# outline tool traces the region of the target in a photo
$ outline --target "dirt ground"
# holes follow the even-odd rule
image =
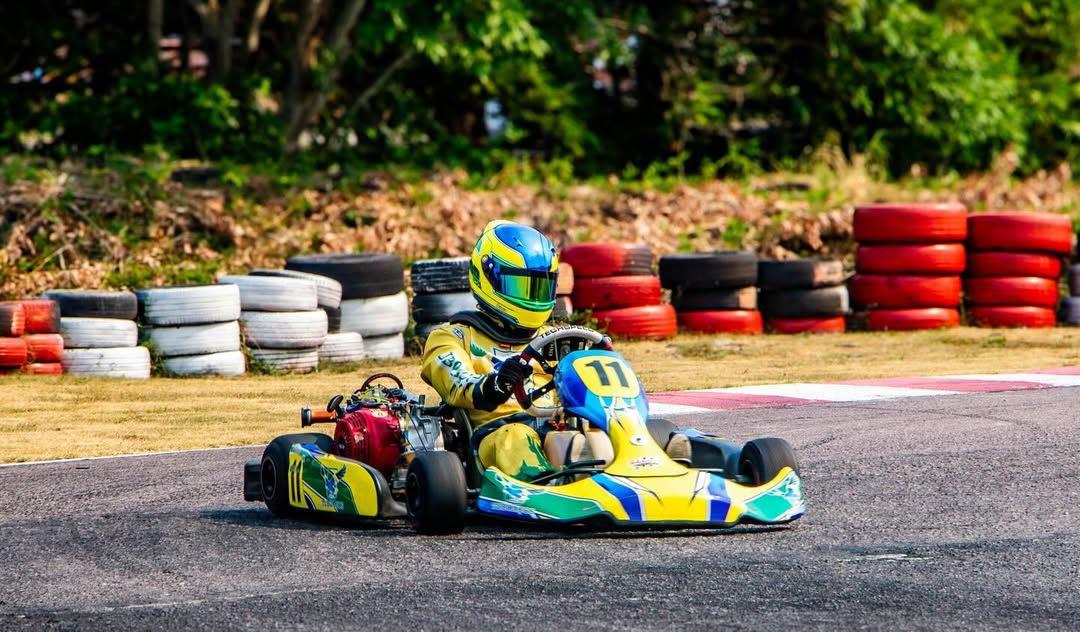
[[[366,375],[379,370],[399,374],[410,389],[435,396],[419,379],[418,358],[389,362],[370,362],[304,376],[251,376],[240,378],[118,380],[33,376],[0,377],[0,462],[9,462],[253,444],[299,428],[299,408],[306,404],[319,409],[331,395],[356,389]],[[1013,371],[1080,364],[1080,329],[998,330],[963,328],[954,330],[905,333],[850,333],[845,335],[720,337],[682,335],[667,342],[625,342],[617,344],[650,392],[756,384],[963,373]]]

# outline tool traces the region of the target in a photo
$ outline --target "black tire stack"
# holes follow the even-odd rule
[[[1080,264],[1073,264],[1069,270],[1069,279],[1070,297],[1063,299],[1061,307],[1061,317],[1062,321],[1071,325],[1076,325],[1080,326]]]
[[[404,270],[401,258],[396,255],[367,253],[351,254],[305,254],[290,258],[285,265],[286,269],[327,276],[338,281],[342,287],[340,332],[354,332],[362,335],[365,357],[380,359],[401,358],[404,354],[404,333],[409,321],[408,301],[404,291]]]
[[[765,319],[765,325],[768,330],[777,333],[841,333],[845,331],[845,318],[850,308],[842,261],[837,260],[817,259],[798,259],[794,260],[761,260],[758,265],[759,307]]]
[[[412,304],[412,318],[416,324],[415,329],[416,337],[423,343],[434,329],[448,322],[455,313],[466,310],[476,309],[476,302],[470,290],[469,275],[470,257],[465,257],[422,260],[413,263],[410,270],[410,282],[414,294]]]
[[[43,296],[58,303],[60,311],[60,333],[64,339],[63,365],[65,373],[82,376],[118,377],[144,379],[150,377],[151,361],[149,350],[139,345],[139,332],[135,320],[138,313],[138,301],[132,292],[67,289],[47,291]]]
[[[757,289],[758,261],[755,254],[745,251],[715,251],[717,252],[669,255],[660,258],[659,269],[662,286],[671,290],[671,302],[678,313],[680,326],[696,331],[711,333],[758,333],[762,330],[760,314],[757,310]]]
[[[241,312],[239,287],[227,285],[203,285],[144,289],[135,291],[139,302],[142,339],[152,345],[162,360],[161,370],[167,375],[180,376],[218,375],[223,376],[237,376],[246,373],[246,360],[241,349],[239,319]]]

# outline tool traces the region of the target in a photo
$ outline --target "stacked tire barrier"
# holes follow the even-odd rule
[[[678,324],[689,330],[706,333],[730,333],[757,334],[763,332],[763,320],[758,308],[758,294],[756,286],[758,278],[758,259],[753,253],[741,251],[719,251],[710,253],[682,254],[661,257],[659,265],[661,284],[672,292],[671,298],[674,308],[678,313]]]
[[[784,334],[805,333],[843,333],[846,329],[846,316],[850,308],[842,262],[838,260],[810,259],[794,260],[763,260],[758,263],[759,308],[764,316],[766,328],[771,332]]]
[[[50,305],[51,301],[31,300],[0,303],[0,374],[18,371],[29,374],[58,375],[63,373],[62,359],[64,346],[63,338],[57,333],[59,320],[55,304]]]
[[[961,278],[966,260],[964,241],[967,236],[967,209],[961,204],[881,204],[856,207],[854,218],[854,236],[859,245],[856,255],[856,274],[849,282],[850,300],[856,309],[865,311],[867,329],[872,330],[910,330],[954,327],[960,324]]]
[[[646,245],[621,242],[597,242],[572,245],[564,248],[559,259],[572,267],[574,276],[571,300],[574,310],[590,310],[600,326],[614,337],[657,340],[673,337],[677,330],[676,313],[670,305],[662,304],[661,280],[653,273],[653,255]]]
[[[5,302],[0,304],[0,372],[7,373],[17,371],[28,365],[29,352],[27,340],[25,336],[25,312],[23,306],[17,302]]]
[[[239,320],[241,313],[240,289],[234,285],[200,285],[141,289],[135,292],[139,308],[142,340],[153,348],[161,360],[161,372],[171,376],[193,376],[206,375],[237,376],[246,373],[246,360],[241,348]]]
[[[1068,324],[1080,326],[1080,264],[1074,264],[1069,271],[1069,279],[1070,297],[1063,299],[1061,313],[1062,321]]]
[[[454,258],[421,260],[412,264],[410,271],[410,281],[414,294],[412,304],[412,317],[416,324],[415,333],[418,338],[425,341],[432,330],[448,322],[455,313],[462,311],[476,309],[476,302],[470,290],[469,275],[470,257],[458,257]]]
[[[569,320],[572,316],[574,311],[574,307],[571,296],[573,292],[575,277],[572,264],[560,261],[556,293],[556,302],[551,317],[552,322],[564,322]]]
[[[318,352],[319,365],[356,362],[363,360],[365,351],[363,337],[357,332],[340,332],[341,320],[342,286],[339,281],[323,275],[291,270],[256,269],[251,272],[250,276],[260,276],[298,279],[313,282],[316,286],[318,308],[327,315],[327,334]]]
[[[45,298],[34,301],[42,312],[54,309],[58,322],[58,330],[63,342],[61,361],[64,373],[79,376],[110,377],[145,379],[150,377],[150,355],[147,349],[139,345],[138,327],[135,321],[138,311],[135,295],[124,291],[68,290],[62,289],[45,292]],[[52,320],[54,315],[50,314],[43,320]],[[31,331],[29,317],[27,331]],[[31,302],[25,300],[24,307]]]
[[[316,370],[319,364],[319,349],[325,342],[328,332],[328,315],[318,307],[318,288],[314,281],[306,279],[270,276],[254,276],[228,275],[218,279],[219,284],[238,286],[241,309],[239,324],[250,356],[274,370],[285,372],[306,372]]]
[[[380,359],[401,358],[404,354],[404,332],[409,323],[408,301],[404,291],[404,270],[401,258],[395,255],[362,253],[358,254],[317,254],[292,257],[286,262],[286,269],[326,276],[338,281],[342,287],[340,332],[359,333],[363,339],[365,357]]]
[[[1070,219],[1063,215],[1015,212],[972,213],[968,219],[969,260],[965,288],[970,320],[975,326],[996,327],[1053,327],[1056,323],[1062,260],[1072,249],[1072,229]]]

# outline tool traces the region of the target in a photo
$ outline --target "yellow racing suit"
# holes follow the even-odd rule
[[[484,403],[480,385],[486,376],[496,371],[504,360],[519,353],[530,340],[512,341],[483,326],[483,315],[474,314],[472,319],[457,319],[430,332],[423,354],[422,379],[433,387],[447,404],[465,410],[476,432],[484,434],[477,451],[483,467],[495,466],[510,476],[528,481],[554,469],[544,454],[540,434],[527,423],[504,423],[509,417],[523,417],[523,411],[514,397],[500,404]],[[535,373],[525,384],[527,391],[547,383],[551,377]],[[541,398],[539,405],[552,405]],[[547,331],[546,326],[534,333]]]

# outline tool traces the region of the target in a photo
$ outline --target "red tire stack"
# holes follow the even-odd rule
[[[660,281],[653,271],[653,255],[646,245],[621,242],[594,242],[569,246],[563,249],[559,260],[572,265],[574,277],[571,301],[575,311],[590,310],[600,326],[614,337],[659,340],[673,337],[677,330],[675,310],[670,306],[662,303]]]
[[[659,268],[662,285],[671,290],[673,307],[678,311],[678,323],[686,329],[700,333],[757,334],[763,331],[762,315],[758,309],[758,294],[755,285],[758,278],[758,262],[755,254],[743,251],[716,251],[718,252],[668,255],[661,258]]]
[[[962,278],[966,260],[964,241],[967,236],[967,210],[962,204],[914,204],[876,204],[857,207],[854,216],[854,234],[859,246],[856,256],[856,274],[849,283],[851,301],[856,309],[865,311],[867,328],[874,331],[931,329],[959,326]]]
[[[63,374],[60,358],[63,350],[63,338],[58,334],[59,324],[59,310],[55,301],[40,299],[0,303],[0,371],[11,372],[18,370],[32,374]]]
[[[968,219],[969,260],[965,288],[970,320],[975,326],[994,327],[1053,327],[1056,323],[1056,310],[1059,299],[1059,280],[1062,269],[1062,258],[1071,251],[1073,238],[1070,218],[1063,215],[1017,212],[989,212],[970,215]]]

